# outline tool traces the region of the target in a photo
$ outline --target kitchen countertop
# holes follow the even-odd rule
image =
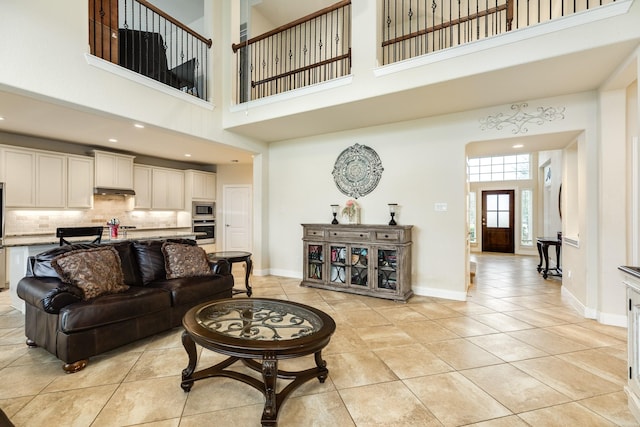
[[[619,266],[618,269],[638,279],[640,279],[640,267],[628,266]]]
[[[107,243],[116,241],[135,240],[145,240],[175,238],[183,238],[193,236],[207,235],[204,233],[191,231],[189,227],[183,228],[144,229],[142,228],[130,229],[125,232],[121,231],[120,236],[116,239],[111,239],[107,229],[103,235],[102,242]],[[53,233],[47,233],[37,234],[33,234],[13,235],[5,236],[3,243],[3,247],[31,246],[44,245],[55,245],[59,244],[59,238]],[[76,238],[66,239],[70,241],[86,242],[88,241],[86,237],[80,237]]]

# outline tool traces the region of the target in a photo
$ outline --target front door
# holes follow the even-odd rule
[[[495,191],[482,191],[482,252],[493,252],[514,253],[514,190],[499,190]]]

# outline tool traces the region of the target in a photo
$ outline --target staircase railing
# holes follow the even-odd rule
[[[333,5],[260,35],[232,45],[233,52],[236,53],[238,78],[236,98],[238,103],[256,99],[326,81],[350,74],[351,70],[351,0],[343,0]]]
[[[212,41],[199,34],[181,22],[145,0],[89,0],[89,42],[92,54],[155,80],[203,99],[208,100],[209,51]]]
[[[383,64],[388,64],[489,37],[596,7],[616,0],[383,0],[382,52]]]

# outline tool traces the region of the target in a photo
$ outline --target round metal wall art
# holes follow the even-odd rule
[[[334,178],[336,185],[343,194],[356,199],[366,195],[373,191],[379,183],[383,169],[380,159],[376,152],[371,148],[365,145],[355,144],[342,152],[336,160],[332,174]]]

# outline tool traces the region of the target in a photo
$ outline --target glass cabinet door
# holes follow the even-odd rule
[[[307,279],[319,280],[323,280],[323,272],[324,260],[323,245],[315,244],[308,244],[307,249],[308,253],[307,254],[308,263],[307,274]]]
[[[350,281],[350,285],[360,287],[368,287],[368,270],[369,266],[368,253],[368,248],[364,247],[351,247]]]
[[[331,245],[330,250],[330,254],[331,258],[330,263],[330,275],[329,279],[331,283],[340,285],[346,285],[347,271],[347,246]]]
[[[395,291],[397,290],[397,250],[389,249],[378,249],[377,266],[378,277],[377,278],[377,288]]]

